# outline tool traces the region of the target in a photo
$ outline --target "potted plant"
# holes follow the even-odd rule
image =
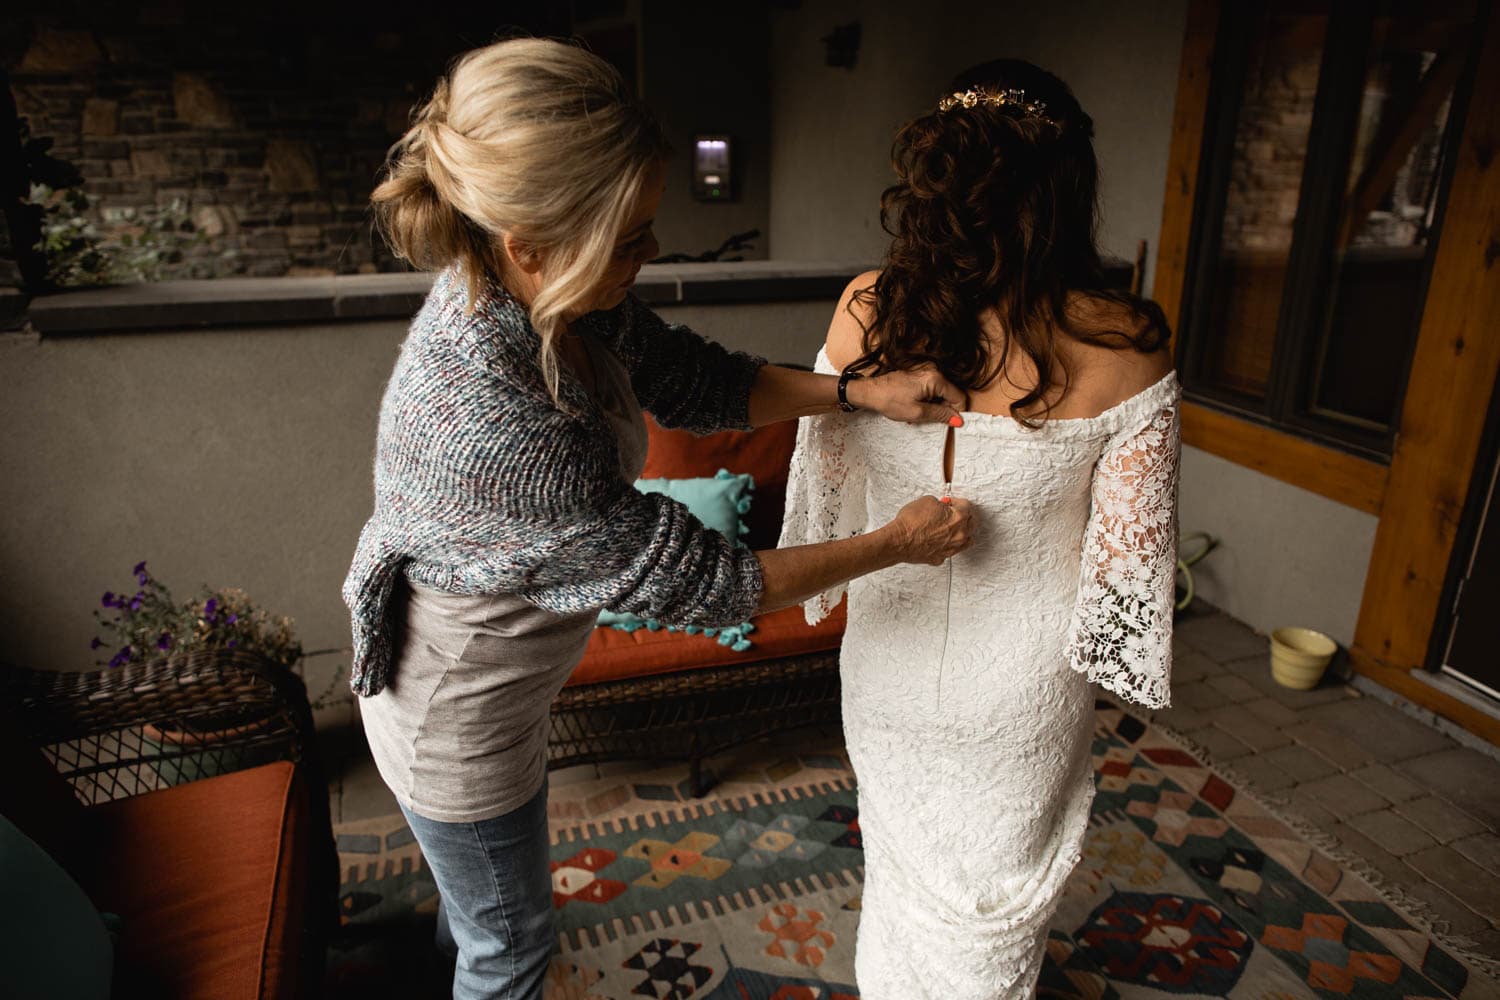
[[[134,594],[105,592],[95,616],[104,635],[93,638],[92,649],[111,652],[100,664],[116,668],[150,659],[184,657],[197,653],[239,649],[257,653],[276,668],[293,673],[306,657],[340,652],[332,649],[306,653],[295,635],[292,619],[266,613],[242,589],[204,587],[197,598],[176,603],[167,587],[149,573],[143,561],[132,569],[137,587]],[[279,756],[279,747],[255,748],[253,740],[243,739],[268,725],[253,709],[230,709],[188,720],[163,719],[142,726],[143,742],[161,755],[152,767],[170,785],[258,764]],[[330,699],[342,671],[338,671],[312,707],[319,707]],[[226,752],[224,746],[233,744],[236,749]]]

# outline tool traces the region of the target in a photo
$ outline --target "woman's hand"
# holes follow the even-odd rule
[[[910,423],[948,422],[959,413],[966,396],[942,376],[935,368],[928,366],[914,370],[892,372],[878,376],[851,380],[847,389],[849,400],[855,406],[876,411],[889,419]]]
[[[937,566],[969,545],[972,539],[973,507],[965,500],[954,498],[942,502],[926,495],[906,505],[890,523],[877,530],[851,537],[825,542],[756,552],[763,569],[763,592],[757,615],[795,604],[849,579],[904,563],[924,563]]]
[[[923,496],[906,505],[885,529],[892,533],[900,562],[939,565],[972,543],[973,507],[968,501],[958,498],[941,501],[930,496]]]

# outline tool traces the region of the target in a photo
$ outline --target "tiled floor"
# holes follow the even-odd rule
[[[1154,717],[1198,743],[1221,765],[1261,794],[1337,838],[1348,852],[1363,859],[1389,883],[1425,903],[1454,933],[1474,939],[1486,954],[1500,953],[1500,760],[1459,743],[1372,695],[1330,680],[1314,691],[1300,692],[1280,687],[1270,677],[1265,640],[1243,624],[1211,608],[1178,621],[1172,706]]]
[[[1282,688],[1270,678],[1265,639],[1231,617],[1207,607],[1184,616],[1177,625],[1173,707],[1155,714],[1156,720],[1187,736],[1258,793],[1327,832],[1391,884],[1423,902],[1454,933],[1473,939],[1484,953],[1500,955],[1500,760],[1465,746],[1373,696],[1334,681],[1307,693]],[[366,751],[353,704],[320,712],[335,823],[397,812]],[[742,749],[737,755],[825,748],[838,735],[813,731],[779,736],[771,747]],[[553,787],[641,769],[637,763],[569,768],[552,774]],[[720,769],[734,766],[732,760],[715,762]]]

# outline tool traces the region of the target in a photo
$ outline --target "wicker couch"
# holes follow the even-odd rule
[[[781,729],[839,722],[838,651],[844,627],[843,607],[815,628],[806,625],[800,606],[756,617],[751,648],[738,653],[708,637],[665,631],[596,629],[583,659],[552,708],[549,767],[619,759],[660,758],[690,760],[694,795],[702,795],[711,781],[701,766],[706,757]],[[745,544],[757,549],[774,547],[779,537],[796,422],[784,422],[749,432],[730,432],[701,437],[649,424],[650,442],[643,478],[710,478],[720,469],[754,475],[756,485]]]
[[[0,750],[7,762],[0,778],[0,813],[60,864],[99,909],[119,916],[112,995],[225,1000],[319,996],[326,939],[337,924],[337,869],[325,783],[317,761],[312,718],[302,680],[254,655],[232,651],[190,655],[103,671],[70,673],[7,668],[0,670]]]

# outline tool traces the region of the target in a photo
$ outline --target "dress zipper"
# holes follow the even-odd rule
[[[945,606],[944,642],[937,674],[936,709],[941,710],[943,676],[945,668],[951,636],[951,622],[953,575],[952,556],[946,561],[948,576],[948,582]],[[951,459],[952,467],[948,468],[948,461],[944,462],[947,480],[944,484],[940,498],[944,504],[951,502],[954,478],[956,480],[956,431],[950,426],[945,437],[945,459]]]
[[[951,615],[953,580],[953,573],[952,558],[947,560],[948,582],[945,615],[945,636],[941,660],[939,666],[937,680],[937,708],[941,710],[943,675],[945,669],[951,635]]]

